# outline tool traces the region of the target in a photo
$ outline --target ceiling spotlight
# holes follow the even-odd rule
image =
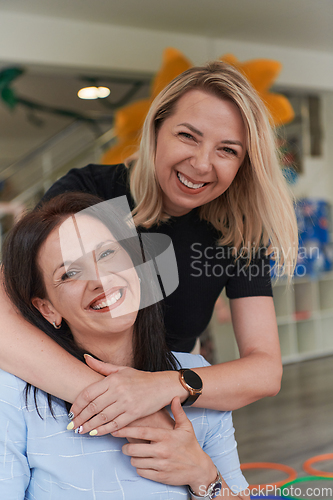
[[[82,88],[79,90],[77,94],[79,98],[84,99],[93,99],[104,98],[108,97],[110,93],[110,89],[106,87],[101,87],[91,86],[93,87],[88,87]]]

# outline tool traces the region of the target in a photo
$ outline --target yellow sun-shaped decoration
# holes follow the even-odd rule
[[[293,120],[294,116],[294,112],[290,103],[284,95],[268,92],[276,79],[282,68],[282,64],[277,61],[266,59],[258,59],[242,62],[238,61],[236,57],[231,54],[228,54],[220,58],[222,61],[226,62],[235,67],[244,74],[254,87],[265,104],[269,112],[274,126],[280,126]]]
[[[103,155],[102,162],[106,164],[123,163],[126,158],[138,150],[141,131],[144,121],[152,101],[165,86],[178,75],[194,65],[179,51],[173,48],[166,48],[163,53],[162,66],[152,82],[152,92],[150,98],[137,101],[118,110],[115,114],[115,135],[117,139],[117,143]],[[243,62],[238,61],[235,56],[229,54],[221,57],[221,60],[234,66],[242,72],[247,77],[262,99],[270,113],[274,125],[280,125],[290,122],[294,117],[294,112],[287,98],[282,95],[268,92],[281,70],[282,64],[276,61],[265,59],[260,59]]]

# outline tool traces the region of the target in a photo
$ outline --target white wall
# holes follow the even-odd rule
[[[15,63],[38,64],[76,68],[89,68],[146,72],[154,72],[159,68],[161,61],[161,54],[164,48],[170,46],[178,48],[195,64],[199,64],[232,51],[241,60],[264,57],[282,61],[283,69],[277,83],[294,87],[333,90],[333,53],[328,53],[251,43],[158,31],[138,29],[94,23],[83,22],[15,13],[4,12],[0,11],[0,61]]]
[[[199,64],[227,53],[232,53],[241,60],[247,60],[253,58],[269,58],[279,60],[283,65],[283,69],[276,83],[282,86],[321,91],[323,98],[323,111],[325,136],[323,157],[319,159],[306,157],[304,163],[304,172],[294,189],[297,195],[325,197],[333,203],[333,53],[328,53],[251,43],[238,42],[229,40],[121,27],[102,24],[83,22],[4,12],[0,12],[0,61],[7,63],[36,64],[54,67],[144,72],[154,73],[160,68],[162,51],[166,47],[171,46],[179,49],[195,64]]]

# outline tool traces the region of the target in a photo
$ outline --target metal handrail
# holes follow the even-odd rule
[[[66,138],[70,136],[73,132],[82,126],[84,122],[76,121],[49,139],[25,156],[25,157],[18,160],[3,169],[0,173],[0,182],[4,181],[17,172],[24,169],[25,166],[32,161],[45,153],[50,149],[60,143]],[[111,142],[115,137],[113,128],[111,128],[95,139],[96,143],[99,147],[103,147],[107,143]]]
[[[17,161],[0,172],[0,181],[9,181],[13,186],[13,196],[4,202],[0,211],[0,244],[3,236],[3,219],[17,212],[19,206],[19,212],[35,204],[39,197],[62,175],[72,168],[82,166],[89,162],[98,162],[103,152],[115,138],[113,127],[98,136],[86,137],[87,127],[82,132],[82,137],[74,135],[84,123],[76,121],[30,153],[24,158]],[[71,135],[73,140],[73,151],[67,144],[65,150],[60,147],[63,142],[71,139]],[[20,189],[23,184],[24,189]]]
[[[0,181],[4,180],[17,171],[23,169],[25,165],[43,153],[48,149],[54,145],[60,142],[63,138],[68,136],[72,131],[78,128],[81,124],[81,122],[75,121],[52,137],[48,139],[42,144],[27,154],[22,158],[9,165],[0,171]]]

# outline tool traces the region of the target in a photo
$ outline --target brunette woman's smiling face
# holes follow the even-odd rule
[[[69,326],[77,343],[94,352],[90,347],[91,343],[95,344],[111,336],[127,335],[130,340],[140,301],[140,287],[138,277],[129,255],[116,240],[106,226],[98,220],[86,215],[77,217],[73,216],[65,220],[61,226],[52,231],[40,249],[38,256],[38,264],[42,273],[47,294],[48,308],[54,312],[46,318],[50,323],[54,319],[57,325],[64,318]]]
[[[213,200],[226,191],[234,179],[244,159],[246,152],[246,131],[240,111],[232,101],[224,100],[200,90],[190,90],[179,99],[172,115],[164,120],[158,131],[155,162],[157,179],[163,192],[163,202],[165,212],[173,216],[181,216],[192,210]]]

